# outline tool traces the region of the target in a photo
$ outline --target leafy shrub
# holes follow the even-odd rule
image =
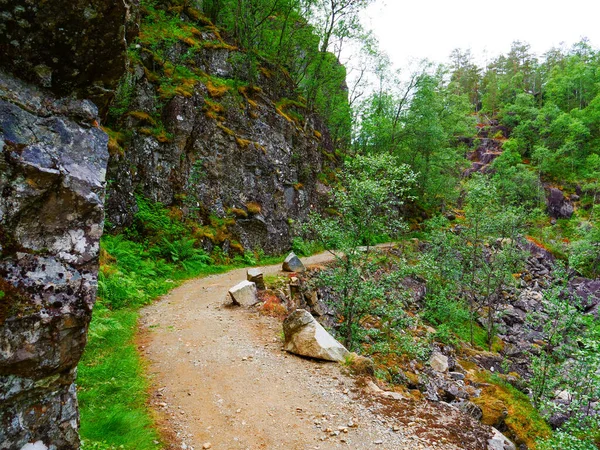
[[[539,450],[555,450],[559,449],[578,450],[597,450],[598,447],[592,442],[588,440],[582,440],[570,433],[561,431],[556,431],[551,438],[545,439],[538,441],[536,448]]]

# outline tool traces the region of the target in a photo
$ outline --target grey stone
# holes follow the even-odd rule
[[[547,209],[548,213],[552,218],[557,219],[565,218],[568,219],[572,216],[574,211],[574,207],[570,200],[565,197],[562,191],[556,188],[549,188],[547,196]]]
[[[443,373],[447,371],[449,363],[448,361],[448,357],[444,355],[439,352],[433,352],[430,358],[429,363],[432,369],[438,372]]]
[[[233,301],[233,303],[242,306],[251,306],[255,305],[258,301],[256,283],[245,280],[230,289],[229,293]]]
[[[75,385],[76,367],[86,343],[86,334],[96,296],[99,242],[103,230],[105,178],[108,157],[106,133],[91,124],[95,110],[89,103],[57,99],[0,71],[0,193],[0,289],[5,293],[0,310],[0,441],[0,448],[21,448],[27,445],[47,445],[56,450],[79,448],[78,428],[79,420]]]
[[[304,265],[294,252],[291,252],[286,258],[282,266],[283,270],[289,272],[303,272],[306,270]]]
[[[262,270],[257,268],[247,269],[247,280],[255,283],[257,288],[263,290],[265,289],[265,286],[263,274]]]
[[[492,437],[488,441],[488,450],[516,450],[516,446],[507,438],[499,431],[495,428],[492,427]]]
[[[463,380],[465,379],[465,375],[463,373],[457,372],[449,372],[449,376],[455,380]]]
[[[287,352],[323,360],[342,362],[349,353],[347,349],[330,335],[314,318],[307,310],[297,309],[285,319],[283,326],[285,341],[284,347]]]

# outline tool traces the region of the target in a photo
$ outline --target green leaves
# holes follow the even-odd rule
[[[372,260],[372,253],[370,247],[378,236],[384,234],[395,235],[405,227],[400,216],[400,208],[408,196],[408,192],[415,181],[415,174],[405,165],[399,165],[392,156],[383,154],[371,156],[358,156],[347,162],[339,178],[339,184],[333,189],[330,202],[332,214],[325,216],[313,212],[304,226],[305,233],[323,244],[326,250],[342,252],[336,255],[337,263],[334,268],[323,273],[321,279],[322,285],[330,287],[336,299],[335,308],[339,313],[341,322],[340,331],[346,346],[352,350],[363,333],[360,323],[363,317],[384,299],[386,291],[382,282],[373,277],[378,267]]]

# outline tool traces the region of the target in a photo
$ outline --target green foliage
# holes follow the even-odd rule
[[[526,165],[521,162],[521,155],[507,141],[504,146],[504,150],[501,155],[495,159],[492,165],[494,172],[492,176],[493,183],[500,198],[499,202],[505,205],[515,207],[521,207],[526,211],[531,211],[539,207],[544,204],[544,190],[538,173],[532,168]]]
[[[309,236],[316,239],[328,250],[338,250],[344,255],[336,254],[337,264],[333,269],[322,274],[322,282],[332,288],[338,300],[336,306],[342,319],[341,332],[347,349],[353,349],[363,331],[360,325],[361,320],[385,294],[384,285],[373,278],[377,265],[371,258],[370,246],[374,236],[385,234],[395,235],[404,227],[400,217],[399,210],[415,177],[413,173],[404,165],[397,165],[392,157],[388,155],[360,156],[348,161],[340,179],[340,185],[332,191],[331,206],[335,213],[326,217],[312,212],[305,229]]]
[[[154,443],[161,440],[146,407],[148,386],[134,341],[137,324],[137,313],[127,309],[112,313],[100,301],[95,308],[88,343],[83,357],[78,366],[78,397],[81,414],[81,434],[84,441],[83,449],[106,450],[115,448],[134,449],[156,449],[162,447]]]
[[[323,246],[319,242],[315,241],[308,241],[299,236],[297,236],[292,239],[292,250],[299,256],[309,256],[324,250]]]
[[[600,223],[585,223],[580,226],[583,228],[580,239],[572,243],[571,248],[571,252],[569,256],[569,265],[586,276],[593,278],[600,276]]]
[[[454,327],[453,332],[464,336],[464,326],[468,323],[470,341],[472,345],[478,344],[479,328],[475,322],[482,311],[486,311],[486,344],[490,349],[495,341],[495,325],[503,290],[513,282],[512,273],[516,272],[523,259],[516,243],[522,224],[522,215],[518,209],[501,205],[493,183],[484,177],[474,177],[465,185],[467,192],[464,216],[459,226],[451,229],[446,219],[440,218],[431,221],[429,225],[432,230],[429,254],[421,264],[431,283],[424,316],[435,324],[446,324]]]
[[[135,86],[133,74],[127,72],[121,79],[117,88],[116,93],[109,110],[109,115],[112,120],[116,120],[128,112],[129,110],[133,95]]]
[[[597,450],[598,447],[591,441],[587,439],[582,439],[570,433],[562,431],[558,431],[553,433],[552,437],[538,441],[536,447],[537,450],[555,450],[559,449],[580,450]]]
[[[444,72],[440,71],[430,75],[425,67],[422,72],[414,74],[409,84],[401,92],[391,91],[377,92],[363,102],[360,108],[360,127],[356,141],[357,148],[369,154],[390,153],[396,157],[398,162],[408,164],[417,175],[417,181],[413,193],[420,204],[429,209],[456,200],[458,180],[465,164],[464,150],[455,138],[459,136],[472,136],[475,130],[473,120],[468,114],[470,107],[466,96],[456,94],[444,86]]]

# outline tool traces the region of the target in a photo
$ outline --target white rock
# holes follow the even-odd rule
[[[298,309],[288,316],[284,322],[283,327],[285,339],[284,349],[291,353],[323,360],[342,362],[349,353],[347,349],[330,335],[314,318],[308,311],[302,309]]]
[[[448,360],[447,356],[444,355],[438,352],[433,352],[429,361],[429,363],[432,369],[438,372],[443,373],[447,371],[449,366]]]
[[[516,450],[516,446],[507,438],[499,431],[495,428],[492,427],[492,431],[493,435],[491,439],[488,440],[488,450]]]
[[[21,449],[22,450],[48,450],[48,447],[41,441],[36,441],[38,442],[25,444]]]
[[[258,301],[256,285],[254,282],[242,281],[242,282],[233,287],[228,291],[234,303],[241,306],[251,306],[257,303]]]

